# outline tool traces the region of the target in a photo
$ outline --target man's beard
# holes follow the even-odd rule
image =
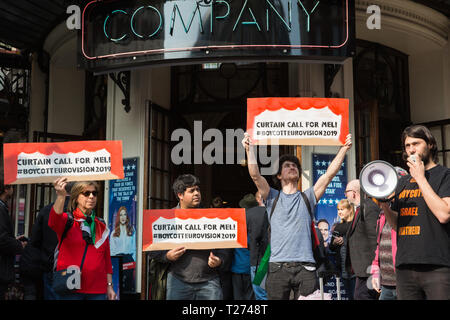
[[[425,167],[431,160],[431,156],[430,151],[431,150],[427,149],[426,150],[421,156],[421,160],[423,161]]]

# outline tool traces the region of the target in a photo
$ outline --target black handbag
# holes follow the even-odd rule
[[[44,271],[42,261],[42,257],[41,250],[30,243],[28,243],[25,247],[22,254],[20,258],[19,267],[20,275],[28,277],[34,279],[40,279],[42,276]]]
[[[60,295],[64,295],[69,294],[81,288],[81,272],[84,262],[88,246],[88,244],[86,244],[84,252],[81,263],[79,269],[72,267],[65,269],[53,272],[53,278],[52,287],[55,292]]]

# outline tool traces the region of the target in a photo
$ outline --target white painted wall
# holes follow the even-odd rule
[[[31,82],[30,105],[30,112],[29,119],[30,117],[29,128],[29,141],[32,141],[34,131],[43,131],[44,129],[45,115],[44,117],[45,107],[45,97],[46,93],[45,80],[46,76],[40,69],[37,62],[38,54],[34,53],[32,57]]]
[[[170,108],[170,68],[142,68],[131,72],[131,94],[130,98],[131,110],[127,114],[122,104],[123,94],[116,84],[110,79],[108,81],[107,126],[106,138],[109,140],[121,140],[123,147],[123,158],[130,158],[139,157],[137,212],[138,212],[137,223],[137,257],[136,266],[137,292],[141,292],[142,262],[142,224],[144,197],[144,161],[146,161],[145,154],[145,127],[147,115],[147,106],[149,99],[163,107]],[[106,183],[105,190],[105,201],[104,205],[105,213],[109,212],[109,187]],[[105,218],[108,219],[110,215],[105,214]]]
[[[65,22],[54,29],[47,38],[44,44],[44,50],[50,54],[49,102],[48,115],[48,132],[65,134],[82,135],[84,128],[85,85],[85,70],[77,70],[77,40],[75,31],[68,31]]]
[[[50,83],[48,119],[48,132],[65,134],[82,135],[84,128],[84,114],[85,96],[84,91],[85,75],[84,71],[78,71],[72,68],[63,68],[55,66],[51,64],[50,69]]]

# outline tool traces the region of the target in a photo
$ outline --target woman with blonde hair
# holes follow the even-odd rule
[[[342,279],[347,293],[350,300],[353,300],[353,297],[355,285],[355,277],[351,269],[350,262],[347,258],[347,233],[352,224],[355,214],[355,210],[353,204],[350,203],[348,199],[341,199],[337,206],[338,215],[341,221],[332,227],[332,238],[330,242],[329,249],[336,253],[336,265],[341,274]]]
[[[95,216],[95,208],[97,204],[97,197],[99,190],[99,185],[94,181],[82,182],[76,182],[71,188],[68,212],[64,212],[64,201],[68,194],[66,190],[67,177],[60,177],[53,183],[57,196],[49,216],[49,227],[53,229],[58,237],[59,243],[57,248],[56,271],[64,270],[77,265],[80,269],[80,288],[74,289],[69,293],[62,294],[59,299],[70,300],[114,300],[116,296],[112,284],[112,267],[110,255],[109,232],[104,221]],[[66,223],[72,221],[70,228],[66,231]],[[64,232],[66,236],[61,240]]]

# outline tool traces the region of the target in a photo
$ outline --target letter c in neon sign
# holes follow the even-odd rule
[[[119,38],[111,38],[106,31],[106,27],[110,17],[111,16],[117,13],[128,15],[128,13],[122,10],[116,10],[112,12],[111,15],[108,15],[104,22],[103,29],[106,38],[114,42],[118,42],[124,39],[127,35],[126,33],[124,34]]]

